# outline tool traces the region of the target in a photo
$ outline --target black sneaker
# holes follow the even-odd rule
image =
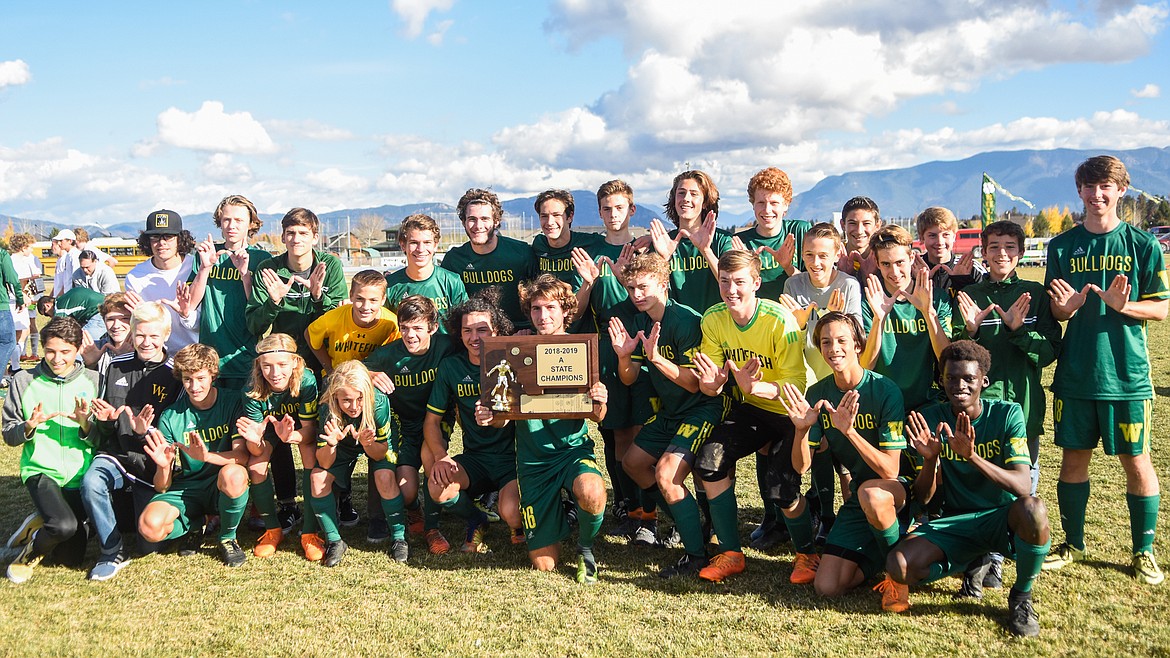
[[[299,506],[294,503],[283,503],[278,506],[277,515],[280,525],[286,536],[289,535],[293,527],[303,519],[303,514]]]
[[[628,503],[625,499],[616,501],[611,507],[611,515],[613,516],[614,520],[620,523],[625,521],[628,517]]]
[[[358,524],[360,520],[360,516],[353,506],[351,495],[347,494],[338,499],[338,515],[340,525],[346,527],[352,527]]]
[[[390,537],[390,530],[385,517],[375,516],[369,519],[367,531],[367,541],[371,543],[378,544],[386,542]]]
[[[641,525],[641,521],[627,516],[624,520],[617,524],[613,527],[606,531],[606,535],[612,537],[624,537],[628,539],[632,539]]]
[[[220,556],[225,565],[232,568],[241,566],[246,560],[246,554],[242,549],[236,539],[230,539],[220,542]]]
[[[567,521],[570,527],[576,527],[578,523],[577,506],[573,500],[565,499],[562,503]]]
[[[327,542],[324,556],[322,560],[323,567],[334,567],[340,563],[348,547],[344,541],[340,540]]]
[[[1003,563],[1002,558],[998,559],[993,558],[990,563],[989,568],[983,580],[982,584],[984,588],[997,589],[1003,587]]]
[[[684,576],[697,578],[700,570],[708,565],[709,561],[707,557],[701,557],[684,554],[682,558],[675,564],[669,567],[662,569],[658,574],[660,578],[669,579]]]
[[[762,521],[750,534],[750,540],[754,542],[764,536],[771,532],[779,525],[776,519],[765,517]]]
[[[683,548],[682,539],[677,527],[672,527],[671,532],[659,541],[659,543],[663,548],[674,549]]]
[[[835,516],[823,516],[819,518],[819,523],[815,537],[815,542],[817,546],[823,547],[826,543],[829,534],[835,521]]]
[[[769,551],[789,541],[790,537],[786,526],[782,524],[775,524],[771,530],[754,540],[749,545],[752,549],[760,551]]]
[[[630,540],[630,544],[636,546],[657,546],[659,542],[657,535],[657,521],[651,521],[649,522],[639,522]]]
[[[1033,608],[1031,593],[1018,592],[1013,588],[1009,594],[1009,611],[1007,624],[1010,632],[1016,636],[1031,637],[1038,636],[1040,628],[1038,615]]]
[[[187,534],[178,539],[178,555],[182,557],[189,557],[198,553],[202,547],[203,541],[203,526],[194,526],[189,530]]]
[[[972,598],[981,599],[983,595],[983,584],[991,565],[990,556],[984,555],[969,564],[964,573],[961,587],[955,596],[959,598]]]
[[[409,555],[409,548],[407,542],[404,540],[395,540],[390,547],[390,554],[393,560],[400,563],[403,563],[407,562]]]

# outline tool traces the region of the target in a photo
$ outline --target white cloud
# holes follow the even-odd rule
[[[405,34],[410,38],[416,38],[422,34],[426,19],[431,12],[448,11],[453,5],[455,0],[392,0],[390,4],[391,8],[405,24]],[[447,29],[443,26],[442,31]]]
[[[452,20],[444,20],[437,24],[433,32],[427,36],[427,40],[431,45],[436,46],[441,45],[447,30],[453,25],[454,21]]]
[[[1131,90],[1131,95],[1136,98],[1147,99],[1154,99],[1160,97],[1160,88],[1157,84],[1149,83],[1140,89]]]
[[[173,106],[157,116],[158,141],[171,146],[196,150],[229,153],[263,154],[276,152],[276,146],[263,126],[248,112],[225,113],[222,101],[205,101],[195,113],[184,112]]]
[[[201,167],[200,172],[207,180],[217,183],[230,183],[235,184],[249,182],[253,176],[251,169],[247,164],[236,162],[231,154],[221,153],[211,154]]]
[[[0,89],[10,86],[22,85],[28,83],[31,79],[31,74],[28,64],[21,59],[0,62]]]
[[[329,192],[340,192],[354,194],[364,192],[369,186],[369,182],[363,177],[347,174],[334,166],[323,170],[308,173],[305,177],[306,181],[316,187]]]
[[[287,120],[275,119],[264,122],[264,125],[276,132],[296,137],[317,141],[339,141],[355,139],[353,133],[348,130],[334,127],[316,120]]]

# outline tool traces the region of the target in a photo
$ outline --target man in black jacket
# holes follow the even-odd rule
[[[131,495],[135,520],[155,492],[152,484],[155,466],[145,453],[145,433],[156,415],[175,401],[182,389],[181,384],[174,376],[164,345],[170,333],[170,316],[157,301],[138,304],[131,317],[130,330],[134,351],[113,357],[99,385],[99,399],[94,402],[98,453],[82,480],[82,499],[101,544],[101,556],[89,575],[89,579],[103,581],[112,578],[130,561],[119,530],[114,495],[119,492]]]

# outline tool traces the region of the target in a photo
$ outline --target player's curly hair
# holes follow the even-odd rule
[[[750,180],[747,187],[747,191],[749,203],[754,203],[755,193],[760,190],[780,193],[784,199],[786,205],[791,204],[793,196],[793,189],[788,175],[781,169],[774,167],[768,167],[756,173]]]
[[[699,170],[689,170],[679,174],[674,178],[667,202],[664,205],[665,213],[675,226],[679,226],[679,216],[675,207],[675,195],[684,180],[694,180],[703,194],[703,206],[700,213],[700,218],[705,218],[709,211],[718,214],[719,194],[717,187],[708,174]]]
[[[563,322],[564,329],[568,329],[577,310],[578,303],[571,286],[548,273],[543,273],[534,279],[520,284],[519,293],[521,308],[526,315],[530,315],[532,300],[539,297],[558,302],[564,314]]]
[[[644,275],[651,275],[665,285],[669,285],[670,275],[670,264],[660,255],[652,251],[636,255],[627,262],[622,269],[621,274],[622,281],[629,282],[636,277]]]
[[[989,372],[991,365],[991,355],[986,348],[971,340],[960,340],[951,343],[942,350],[939,359],[940,371],[944,370],[947,362],[972,361],[977,363],[981,374],[985,375]]]
[[[249,216],[249,225],[247,234],[249,238],[254,237],[261,227],[263,223],[253,202],[241,195],[230,195],[223,198],[219,203],[213,214],[214,223],[217,228],[221,226],[221,221],[224,211],[227,206],[237,206],[247,208]]]
[[[370,373],[364,364],[358,360],[351,360],[339,364],[327,378],[327,388],[321,399],[321,404],[326,405],[331,417],[341,422],[347,418],[336,399],[340,388],[348,388],[358,391],[362,396],[362,416],[357,430],[376,429],[374,416],[375,400],[375,390]]]
[[[199,343],[193,343],[181,349],[173,356],[173,375],[181,381],[185,375],[193,374],[206,368],[213,379],[217,378],[219,373],[219,355],[213,347]]]
[[[189,230],[184,229],[178,235],[178,244],[177,249],[180,257],[184,258],[195,250],[196,242]],[[141,232],[136,240],[138,247],[142,253],[148,256],[154,256],[150,244],[150,237]]]
[[[813,336],[815,346],[819,349],[822,332],[824,328],[834,323],[844,323],[850,328],[853,338],[855,346],[859,352],[864,349],[865,343],[865,334],[861,324],[854,315],[849,314],[838,311],[831,311],[821,316],[818,320],[815,326]]]
[[[470,313],[485,313],[489,315],[492,327],[497,335],[511,335],[514,330],[513,324],[501,307],[502,290],[497,286],[488,286],[479,290],[465,301],[450,309],[444,322],[446,328],[449,335],[456,337],[461,335],[464,317]],[[458,349],[463,349],[462,340],[454,341]]]
[[[259,356],[263,356],[270,353],[282,353],[293,361],[293,368],[286,391],[293,397],[298,397],[305,368],[305,361],[297,352],[297,344],[290,335],[282,333],[273,333],[260,340],[256,346],[257,358],[253,360],[246,397],[263,402],[277,392],[263,375]]]
[[[14,254],[23,251],[27,246],[32,244],[36,241],[35,237],[28,233],[17,233],[10,238],[9,243],[9,251]]]
[[[83,331],[79,323],[71,317],[62,315],[53,317],[40,331],[42,345],[47,344],[50,338],[57,338],[77,348],[81,347],[83,339],[82,335]]]
[[[477,188],[473,188],[466,191],[457,204],[457,213],[461,223],[466,221],[467,215],[466,216],[467,207],[471,205],[481,204],[490,206],[492,209],[492,215],[497,225],[502,220],[503,212],[502,207],[496,194],[489,190]]]

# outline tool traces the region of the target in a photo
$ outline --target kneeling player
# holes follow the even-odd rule
[[[319,433],[316,456],[317,465],[312,474],[312,506],[325,537],[326,545],[322,564],[328,568],[339,564],[348,547],[340,537],[337,506],[333,491],[334,481],[348,490],[357,461],[364,453],[391,533],[390,556],[399,563],[408,560],[408,546],[405,539],[404,502],[395,477],[397,432],[388,397],[374,387],[369,371],[360,361],[350,360],[337,366],[327,380],[328,387],[322,398],[318,413]]]
[[[274,485],[269,473],[270,460],[278,442],[298,446],[304,470],[303,486],[306,492],[311,491],[310,474],[316,463],[317,415],[318,386],[316,378],[296,351],[297,347],[293,338],[287,334],[275,333],[262,339],[256,346],[258,356],[253,362],[249,388],[246,394],[243,415],[237,423],[237,428],[244,439],[249,453],[248,468],[250,480],[250,495],[266,529],[253,550],[255,557],[270,558],[285,535],[276,508]],[[315,514],[305,516],[300,542],[307,560],[316,561],[321,559],[324,545],[318,534]]]
[[[181,552],[193,552],[201,541],[204,515],[219,513],[220,519],[219,541],[222,560],[230,567],[241,566],[247,558],[236,538],[236,531],[247,506],[249,480],[245,465],[249,457],[243,441],[235,428],[242,413],[243,401],[240,391],[219,388],[214,384],[219,368],[219,357],[213,348],[195,342],[178,351],[173,360],[173,371],[182,382],[186,394],[161,413],[156,429],[148,432],[146,450],[157,465],[153,484],[158,492],[144,510],[139,520],[139,534],[148,541],[156,542],[188,535],[190,540]],[[181,453],[181,468],[173,473],[173,462]]]
[[[632,303],[639,312],[632,317],[629,331],[616,316],[610,319],[611,342],[618,358],[618,370],[623,382],[635,383],[640,369],[634,361],[643,360],[651,363],[650,380],[661,402],[660,411],[644,425],[623,460],[624,469],[644,492],[644,500],[661,495],[673,516],[686,552],[676,565],[662,570],[659,575],[666,578],[687,574],[697,574],[708,562],[698,503],[685,486],[685,479],[691,473],[698,449],[725,415],[729,402],[726,396],[709,397],[701,393],[691,358],[703,341],[699,313],[668,298],[670,266],[661,256],[652,253],[634,257],[621,273]],[[654,522],[643,519],[640,531],[651,535]]]
[[[890,580],[886,586],[900,590],[902,605],[885,609],[899,611],[909,608],[906,586],[922,582],[931,582],[964,569],[971,560],[993,550],[1015,558],[1017,579],[1009,595],[1008,629],[1015,635],[1036,636],[1039,632],[1038,617],[1032,607],[1031,588],[1051,544],[1046,507],[1041,500],[1030,495],[1030,462],[1024,416],[1018,403],[979,398],[987,384],[991,358],[986,349],[970,341],[957,341],[944,349],[941,356],[943,389],[949,401],[935,403],[910,414],[906,429],[913,447],[924,459],[923,467],[914,483],[915,498],[927,502],[938,492],[943,498],[942,516],[915,528],[891,553],[886,563]]]
[[[865,343],[860,323],[854,316],[832,311],[821,318],[814,329],[814,339],[833,374],[810,387],[805,397],[792,385],[785,385],[785,405],[797,431],[792,456],[794,468],[802,473],[812,465],[812,450],[826,450],[853,475],[850,482],[852,494],[840,509],[829,536],[813,583],[819,595],[833,597],[842,595],[882,569],[889,549],[898,541],[900,529],[897,516],[907,499],[906,487],[897,480],[901,450],[907,446],[902,433],[904,414],[901,392],[892,381],[862,367],[858,359]]]
[[[561,500],[561,489],[571,492],[576,501],[579,528],[577,581],[584,584],[596,583],[598,569],[591,549],[602,522],[606,500],[606,488],[596,462],[595,447],[584,419],[537,419],[516,422],[516,466],[525,536],[533,566],[540,571],[554,571],[559,555],[559,543],[569,534],[570,528]],[[538,335],[565,335],[575,313],[577,301],[570,285],[549,274],[544,274],[520,286],[521,303]],[[607,395],[605,385],[599,382],[590,387],[589,397],[599,404],[590,418],[598,422],[605,416]],[[477,424],[501,427],[507,422],[495,420],[490,409],[478,403],[475,411]]]

